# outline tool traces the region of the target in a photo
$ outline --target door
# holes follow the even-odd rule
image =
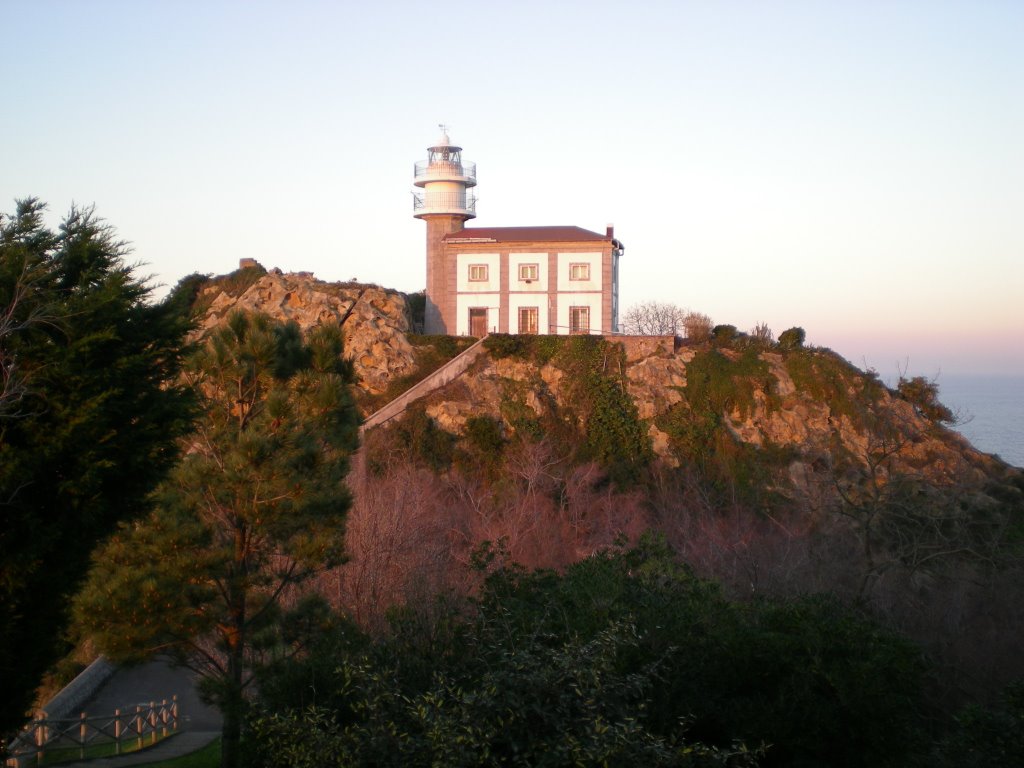
[[[487,332],[487,314],[488,312],[486,308],[469,308],[469,334],[478,338],[483,337]]]

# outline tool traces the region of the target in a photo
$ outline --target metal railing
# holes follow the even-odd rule
[[[437,210],[442,212],[447,210],[475,212],[476,197],[470,190],[463,193],[441,193],[433,192],[428,195],[425,191],[418,190],[413,192],[413,205],[414,211],[427,210]]]
[[[475,162],[467,161],[458,162],[450,160],[437,160],[433,162],[427,161],[416,162],[414,168],[414,179],[424,179],[437,178],[442,179],[458,177],[475,181],[477,174]]]
[[[147,742],[151,744],[177,731],[179,723],[177,697],[173,696],[170,702],[166,700],[116,709],[113,715],[88,717],[84,712],[77,718],[51,719],[42,711],[12,740],[6,765],[12,768],[19,768],[33,762],[41,765],[47,754],[67,752],[69,759],[85,759],[88,748],[104,744],[112,744],[114,754],[119,755],[135,742],[135,749],[141,749]]]

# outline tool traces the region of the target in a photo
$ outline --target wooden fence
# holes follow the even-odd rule
[[[178,731],[179,722],[177,697],[173,696],[170,702],[166,700],[117,709],[112,716],[98,716],[90,717],[83,713],[77,718],[51,719],[42,710],[9,745],[9,756],[6,765],[12,768],[52,762],[58,754],[73,759],[85,759],[90,747],[112,744],[115,755],[141,748]],[[46,759],[49,752],[51,760]]]

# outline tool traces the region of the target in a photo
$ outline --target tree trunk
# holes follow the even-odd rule
[[[222,768],[240,768],[240,746],[243,705],[242,687],[243,677],[243,649],[240,636],[237,635],[229,640],[227,677],[222,708],[223,715],[221,764]]]
[[[221,768],[240,768],[240,749],[241,717],[240,706],[233,702],[226,705],[223,712]]]
[[[236,524],[234,573],[229,585],[229,598],[230,627],[226,637],[227,655],[227,676],[224,694],[221,768],[240,768],[240,747],[243,710],[243,691],[246,618],[246,595],[245,576],[246,572],[244,527]]]

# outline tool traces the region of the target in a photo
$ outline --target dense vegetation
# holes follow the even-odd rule
[[[827,595],[745,601],[729,600],[715,583],[695,577],[661,541],[647,536],[633,550],[609,549],[568,567],[563,573],[497,566],[487,556],[475,562],[490,568],[475,599],[408,608],[393,615],[388,631],[374,640],[342,620],[322,623],[307,655],[264,668],[260,682],[261,696],[250,716],[249,762],[255,766],[378,765],[413,766],[586,765],[941,766],[1019,763],[1024,754],[1019,688],[1010,689],[1003,704],[992,712],[972,707],[953,720],[942,718],[927,701],[927,679],[935,671],[917,646]]]
[[[486,343],[492,359],[528,362],[565,384],[558,404],[526,405],[544,397],[544,383],[506,380],[498,413],[469,417],[460,436],[441,430],[422,406],[367,440],[375,486],[382,495],[367,506],[379,515],[386,501],[406,511],[392,513],[415,530],[357,525],[359,548],[375,552],[341,576],[341,603],[363,617],[373,616],[359,569],[397,557],[415,574],[448,572],[430,580],[434,593],[468,588],[455,574],[470,555],[468,543],[485,539],[505,542],[503,561],[564,569],[584,554],[605,551],[616,535],[657,528],[671,544],[678,559],[717,586],[719,598],[756,626],[744,630],[753,645],[771,650],[745,666],[742,645],[714,636],[732,654],[733,666],[711,664],[699,643],[679,628],[680,650],[710,664],[703,690],[718,691],[738,708],[745,692],[728,684],[730,671],[755,689],[764,678],[783,690],[792,683],[770,671],[816,646],[822,659],[803,661],[812,668],[862,657],[879,637],[901,638],[906,656],[889,655],[873,674],[862,673],[860,688],[870,700],[868,679],[915,680],[913,697],[886,693],[901,702],[898,737],[828,707],[838,701],[853,707],[853,688],[843,694],[835,672],[816,682],[798,682],[786,701],[814,691],[827,697],[808,708],[828,714],[800,748],[790,745],[786,724],[815,722],[759,692],[761,708],[788,712],[762,729],[706,728],[714,701],[692,702],[687,737],[724,749],[737,737],[749,746],[770,742],[763,765],[953,765],[968,760],[1019,755],[1019,727],[989,742],[966,724],[1008,724],[1019,711],[1014,687],[1001,694],[1006,683],[1024,674],[1013,640],[1024,628],[1016,606],[1024,588],[1020,536],[1024,513],[1024,478],[993,463],[986,480],[919,450],[928,439],[945,440],[948,412],[939,404],[935,382],[905,378],[889,391],[872,371],[862,372],[826,349],[805,346],[803,329],[788,329],[775,341],[766,327],[747,334],[719,325],[700,343],[690,343],[682,400],[656,421],[683,462],[676,470],[652,460],[643,425],[627,395],[620,349],[602,340],[491,335]],[[852,448],[834,439],[808,449],[741,442],[729,422],[794,407],[809,402],[862,438]],[[403,605],[422,605],[423,591],[392,567],[371,592]],[[401,630],[377,616],[368,623],[387,646]],[[813,754],[810,744],[841,743],[843,738],[865,740],[846,750]],[[784,638],[795,627],[811,632],[813,626],[833,628],[811,640]],[[343,742],[351,722],[319,710]],[[788,395],[774,388],[779,369],[793,385]],[[995,709],[974,708],[952,715],[968,701],[989,702]],[[401,701],[417,700],[426,690],[401,688]],[[845,723],[843,735],[825,734],[825,722]],[[627,446],[628,462],[600,448]],[[796,487],[791,468],[796,460],[807,469]],[[456,532],[455,543],[437,544],[438,531]],[[757,723],[754,706],[732,725]],[[582,622],[571,629],[577,639],[592,638]],[[272,738],[282,738],[291,726],[275,722]],[[845,646],[844,631],[867,633]],[[659,603],[659,615],[673,612],[669,603]],[[622,430],[604,430],[603,423],[626,425]],[[565,606],[546,608],[564,619]],[[460,677],[458,690],[476,690]],[[512,641],[528,646],[533,634]]]
[[[495,358],[516,357],[542,365],[551,364],[565,372],[569,386],[562,421],[578,427],[579,433],[569,435],[566,448],[576,446],[575,461],[594,461],[604,469],[613,482],[623,486],[635,481],[651,459],[650,445],[644,428],[640,423],[635,406],[626,391],[624,356],[620,347],[598,336],[515,336],[492,334],[483,343]],[[565,430],[549,420],[538,431],[555,434]]]
[[[185,455],[156,494],[157,507],[146,520],[124,527],[96,552],[90,577],[76,603],[78,625],[111,659],[131,662],[159,651],[194,669],[203,679],[204,691],[224,712],[222,743],[225,767],[238,765],[242,704],[254,668],[267,647],[287,642],[287,625],[302,621],[302,611],[282,612],[282,595],[307,581],[321,569],[341,562],[344,551],[344,522],[350,500],[344,486],[349,455],[356,445],[356,415],[350,392],[351,368],[342,358],[342,337],[338,326],[322,326],[304,336],[295,324],[281,324],[261,315],[234,313],[186,363],[185,372],[203,408]]]
[[[68,600],[83,578],[92,546],[119,522],[145,514],[149,493],[177,457],[177,438],[190,427],[190,395],[173,381],[180,368],[188,322],[170,302],[152,303],[150,289],[125,260],[129,249],[91,210],[72,209],[56,233],[43,224],[44,205],[33,199],[19,202],[14,216],[0,216],[0,560],[0,673],[4,694],[0,699],[0,735],[21,725],[43,671],[63,652]]]
[[[426,400],[366,439],[367,476],[352,507],[344,481],[357,423],[338,328],[307,333],[258,315],[235,315],[189,356],[180,380],[183,334],[208,278],[190,275],[162,305],[151,305],[123,268],[129,307],[153,313],[161,366],[150,371],[128,347],[95,359],[108,396],[91,398],[92,358],[54,355],[34,370],[28,351],[59,349],[78,332],[30,311],[14,325],[3,323],[3,440],[20,434],[11,414],[38,421],[32,449],[61,451],[58,389],[47,377],[80,366],[63,420],[86,423],[105,401],[166,416],[163,443],[130,443],[140,456],[90,454],[97,466],[72,468],[63,489],[92,489],[93,477],[139,470],[131,499],[145,515],[117,531],[95,555],[92,576],[78,599],[78,630],[120,659],[137,659],[159,649],[205,672],[207,693],[225,710],[224,766],[378,765],[931,766],[1013,764],[1024,762],[1024,703],[1020,654],[1024,478],[994,471],[983,483],[946,467],[936,476],[927,453],[909,451],[949,420],[933,381],[902,378],[893,392],[827,350],[806,347],[803,329],[741,331],[692,312],[670,319],[688,334],[686,381],[655,425],[667,438],[680,466],[658,461],[631,394],[623,347],[598,337],[489,336],[489,358],[536,375],[501,381],[501,402],[493,409],[460,410],[459,435],[439,427]],[[780,412],[797,401],[824,404],[832,420],[864,437],[854,450],[837,439],[808,451],[739,439],[734,420]],[[49,240],[27,212],[6,225],[3,255],[53,252],[61,265],[79,264],[74,238]],[[389,400],[466,348],[465,339],[413,336],[418,368],[381,397]],[[147,507],[143,495],[176,458],[172,440],[188,428],[187,395],[174,381],[187,382],[200,407],[179,459]],[[26,451],[2,478],[28,477],[51,454]],[[22,555],[4,542],[4,587],[21,577]],[[16,271],[3,274],[11,305],[30,310]],[[57,520],[87,508],[73,496],[51,499]],[[253,267],[228,277],[229,290],[240,292],[262,273]],[[133,395],[150,401],[119,400],[138,369],[153,373]],[[80,349],[107,349],[99,340],[123,337],[104,327]],[[39,391],[58,405],[19,411]],[[783,395],[774,384],[781,369],[795,390]],[[107,498],[97,491],[87,501],[102,511]],[[541,376],[560,381],[557,402]],[[103,268],[78,289],[103,284]],[[106,437],[85,431],[71,446]]]

